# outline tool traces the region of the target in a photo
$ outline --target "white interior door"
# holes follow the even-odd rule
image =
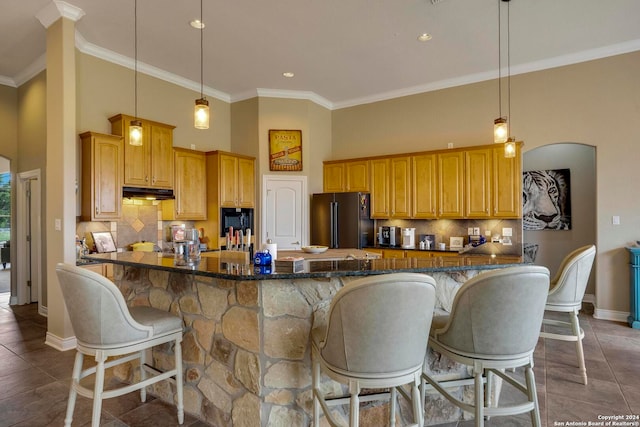
[[[46,307],[43,303],[42,293],[41,252],[41,190],[40,169],[28,172],[19,173],[17,183],[17,216],[16,220],[17,232],[16,241],[17,293],[17,304],[25,304],[38,301],[39,314],[46,314]]]
[[[294,250],[306,245],[308,234],[308,208],[306,176],[295,176],[291,177],[281,176],[263,176],[263,190],[262,194],[263,200],[261,235],[261,241],[257,246],[260,250],[263,243],[270,239],[277,244],[278,250]]]

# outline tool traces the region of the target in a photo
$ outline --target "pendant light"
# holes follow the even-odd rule
[[[201,97],[195,100],[194,119],[194,126],[198,129],[209,129],[209,120],[210,116],[209,111],[209,103],[205,98],[203,94],[203,30],[205,25],[203,21],[203,1],[200,0],[200,19],[199,23],[200,39],[200,63]]]
[[[134,76],[134,104],[135,102],[134,111],[134,120],[130,121],[129,132],[129,144],[135,146],[142,146],[142,136],[143,131],[142,126],[142,122],[138,120],[137,111],[137,91],[138,87],[137,80],[138,75],[137,68],[137,0],[134,0]]]
[[[498,23],[499,29],[498,33],[499,37],[499,76],[498,80],[499,86],[499,111],[500,117],[494,120],[494,143],[504,143],[504,154],[505,158],[514,158],[516,154],[516,146],[515,139],[511,135],[508,119],[511,116],[510,111],[510,95],[511,89],[510,74],[510,0],[499,0],[498,7]],[[501,89],[502,85],[501,76],[501,57],[502,53],[501,46],[501,2],[507,2],[507,116],[502,116],[502,93]]]
[[[507,141],[509,134],[507,117],[502,116],[502,86],[501,67],[502,69],[501,60],[502,55],[501,40],[501,4],[500,2],[504,0],[498,0],[498,69],[499,73],[498,82],[499,89],[498,93],[499,97],[499,117],[494,120],[494,143],[504,143]]]

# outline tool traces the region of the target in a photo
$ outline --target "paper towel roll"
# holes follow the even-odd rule
[[[263,246],[263,251],[264,249],[268,250],[271,255],[273,260],[277,259],[277,244],[275,243],[265,243]]]

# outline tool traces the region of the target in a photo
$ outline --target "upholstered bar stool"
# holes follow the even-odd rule
[[[320,408],[324,413],[327,422],[333,426],[337,424],[328,406],[350,404],[350,426],[358,426],[360,395],[361,388],[390,388],[390,425],[395,425],[397,391],[412,402],[413,425],[423,426],[424,418],[419,389],[421,371],[427,348],[428,335],[435,303],[435,280],[427,275],[411,273],[396,273],[377,276],[370,276],[350,282],[337,292],[331,303],[326,328],[317,328],[312,331],[313,426],[318,427],[320,423]],[[350,396],[324,396],[320,382],[321,372],[337,382],[348,385]],[[412,390],[406,394],[403,388],[405,384]],[[377,394],[378,399],[385,397]]]
[[[461,381],[439,381],[425,369],[422,375],[422,401],[428,384],[461,409],[475,414],[475,426],[483,426],[485,416],[503,416],[529,412],[533,426],[539,427],[541,424],[533,370],[533,354],[539,337],[549,285],[549,271],[543,266],[519,266],[496,270],[478,275],[464,283],[455,295],[450,315],[434,319],[428,344],[433,350],[452,360],[473,368],[474,400],[473,404],[466,403],[455,396],[446,388],[461,385]],[[493,375],[497,375],[526,396],[526,403],[498,406],[490,400]],[[504,370],[524,366],[526,385],[520,382]]]
[[[183,381],[181,344],[183,332],[182,320],[176,316],[158,309],[147,307],[127,307],[124,297],[116,285],[106,278],[96,273],[75,266],[59,263],[56,269],[65,303],[77,341],[77,348],[65,421],[66,427],[71,425],[77,394],[93,399],[92,426],[99,426],[102,403],[102,399],[119,396],[135,390],[141,390],[141,401],[146,401],[145,387],[166,379],[172,381],[176,386],[176,396],[178,423],[183,424]],[[131,361],[138,359],[141,367],[140,381],[115,389],[104,390],[105,369]],[[161,372],[145,363],[145,350],[164,343],[174,343],[175,364],[173,369]],[[95,382],[92,390],[80,384],[81,379],[95,374]],[[94,357],[97,365],[82,370],[85,355]],[[106,361],[114,356],[118,358]],[[151,376],[147,378],[147,371]]]
[[[541,331],[540,336],[544,338],[574,342],[580,371],[585,385],[587,384],[587,376],[582,343],[584,336],[584,330],[579,326],[578,313],[581,308],[584,295],[596,253],[595,245],[588,245],[574,250],[565,257],[557,273],[551,282],[551,286],[547,298],[546,311],[567,313],[570,322],[546,318],[542,321],[544,325],[557,326],[561,327],[561,332],[555,332]]]

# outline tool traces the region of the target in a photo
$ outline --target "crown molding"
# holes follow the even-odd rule
[[[76,30],[75,37],[75,44],[79,51],[83,53],[133,70],[136,68],[135,59],[128,57],[98,46],[89,42]],[[137,62],[137,71],[145,74],[194,91],[200,93],[200,83],[168,72],[140,61]],[[203,90],[204,95],[229,103],[231,102],[231,98],[229,94],[204,85]]]
[[[10,87],[17,87],[16,83],[15,83],[14,79],[11,78],[6,76],[0,76],[0,85],[2,85]]]
[[[41,55],[26,68],[13,78],[17,87],[18,87],[30,80],[38,74],[46,69],[46,53]]]
[[[568,55],[564,55],[510,67],[510,76],[561,67],[623,54],[640,50],[640,39],[627,42],[579,52]],[[345,101],[334,104],[334,109],[339,109],[376,102],[438,90],[450,88],[499,78],[498,70],[494,71],[479,73],[443,80],[429,84],[416,86]],[[503,76],[508,76],[508,70],[505,66],[501,71]]]
[[[71,20],[75,22],[82,18],[86,14],[82,9],[60,0],[54,0],[37,13],[36,17],[45,28],[47,28],[59,19],[63,17]]]
[[[256,91],[258,97],[282,98],[287,99],[299,99],[311,101],[330,110],[334,109],[333,103],[311,91],[304,91],[282,90],[274,89],[258,88]]]

